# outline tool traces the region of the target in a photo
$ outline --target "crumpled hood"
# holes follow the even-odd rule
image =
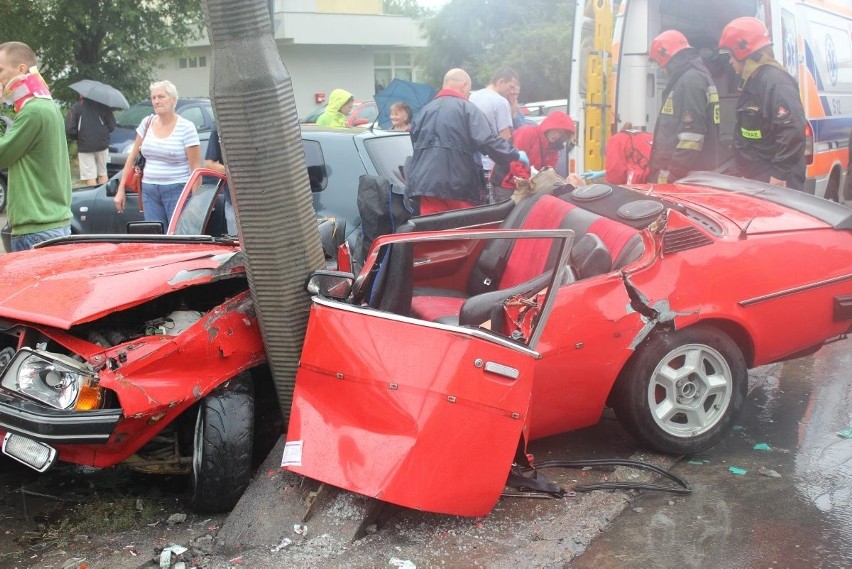
[[[65,329],[144,302],[172,291],[212,280],[216,277],[245,272],[238,247],[228,245],[187,243],[119,243],[100,242],[55,246],[0,256],[0,318],[47,325]]]

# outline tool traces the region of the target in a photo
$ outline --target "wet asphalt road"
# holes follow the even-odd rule
[[[649,493],[642,495],[570,566],[574,569],[601,568],[852,568],[852,441],[837,434],[852,425],[852,344],[847,340],[826,347],[816,355],[758,369],[751,373],[752,391],[737,430],[710,451],[678,464],[672,471],[688,479],[694,490],[693,495],[677,496]],[[760,473],[761,469],[777,471],[781,478],[772,478]],[[742,475],[732,474],[728,469],[733,466],[748,471]],[[755,450],[754,445],[766,443],[771,450]]]

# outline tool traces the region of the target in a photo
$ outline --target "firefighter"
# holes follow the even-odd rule
[[[695,170],[711,170],[717,166],[720,116],[718,93],[710,74],[697,51],[691,47],[685,36],[677,30],[666,30],[654,39],[649,50],[649,59],[665,71],[669,81],[662,95],[663,103],[655,125],[650,163],[650,181],[660,183],[672,182]]]
[[[752,17],[743,17],[731,21],[723,30],[719,44],[719,51],[729,54],[729,62],[741,79],[734,138],[734,151],[739,172],[743,177],[800,190],[804,189],[806,170],[804,154],[806,142],[806,120],[796,81],[774,57],[768,31],[761,21]]]

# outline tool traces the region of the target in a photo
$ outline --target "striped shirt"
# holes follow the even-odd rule
[[[158,138],[150,127],[145,135],[146,126],[151,117],[145,117],[136,130],[137,134],[144,137],[141,147],[142,153],[146,160],[142,182],[156,184],[182,184],[187,182],[191,173],[190,167],[186,154],[186,148],[200,145],[198,133],[194,124],[185,118],[178,116],[176,124],[171,134],[165,138]]]

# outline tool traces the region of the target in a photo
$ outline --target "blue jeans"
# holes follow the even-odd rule
[[[31,233],[17,236],[11,236],[11,246],[12,252],[24,251],[33,248],[35,244],[51,239],[71,235],[70,225],[64,227],[38,232]]]
[[[182,191],[185,185],[184,183],[172,184],[152,184],[143,182],[142,187],[142,199],[145,221],[161,221],[164,225],[166,231]]]

